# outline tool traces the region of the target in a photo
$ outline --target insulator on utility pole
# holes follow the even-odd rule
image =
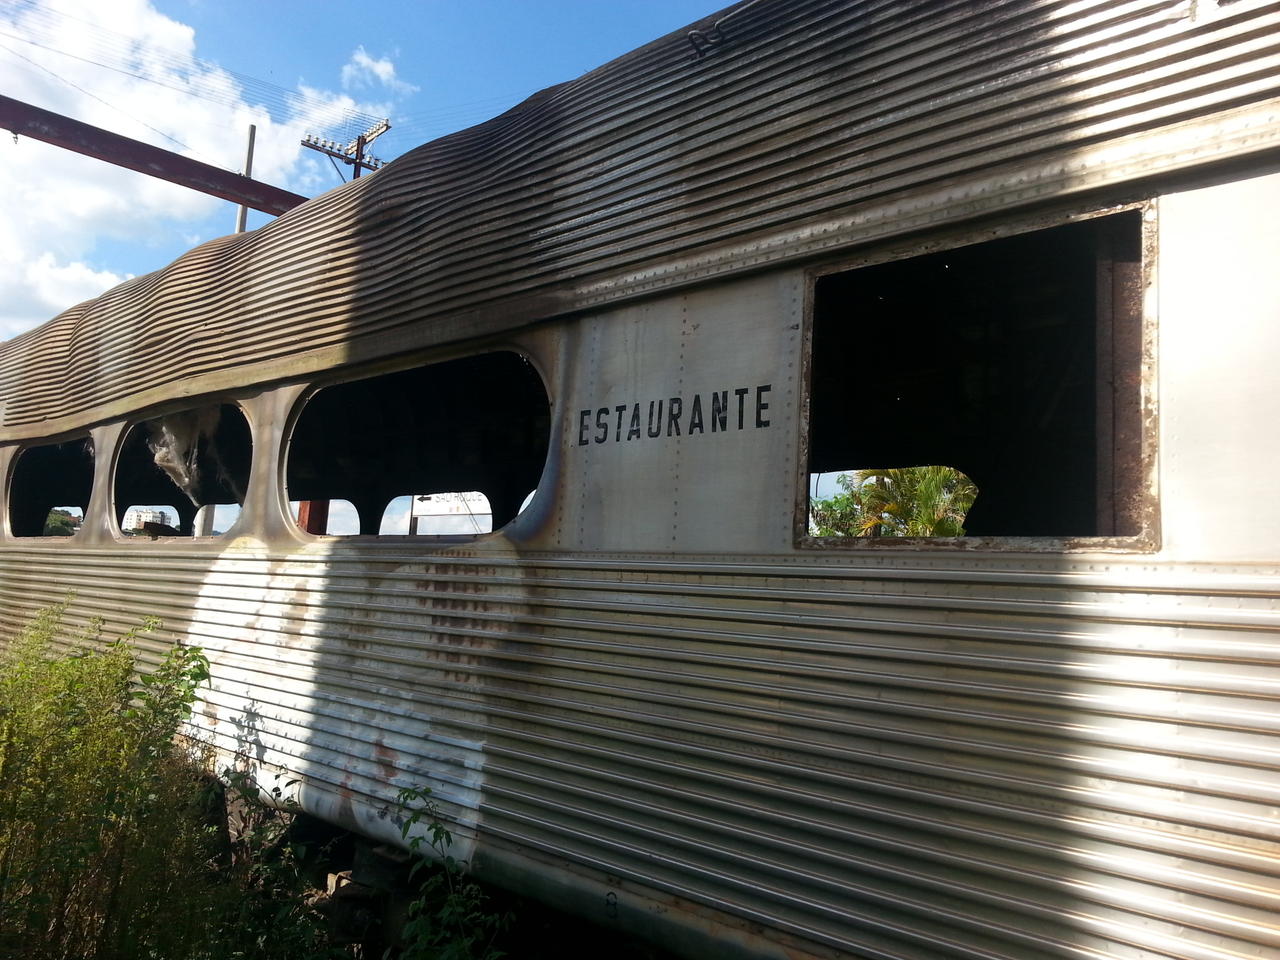
[[[376,138],[390,129],[390,120],[383,119],[345,145],[309,134],[302,139],[301,145],[319,152],[353,167],[352,179],[359,177],[364,170],[373,171],[381,168],[382,161],[364,155],[365,148]]]

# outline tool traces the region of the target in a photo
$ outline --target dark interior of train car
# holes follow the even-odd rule
[[[348,500],[358,511],[361,535],[378,534],[384,508],[394,497],[462,491],[483,492],[491,505],[493,530],[511,521],[539,480],[547,454],[550,432],[550,405],[541,379],[529,362],[515,353],[501,352],[450,361],[332,386],[318,392],[306,404],[290,438],[286,478],[288,496],[295,501]]]
[[[13,535],[19,537],[37,537],[43,535],[50,512],[54,507],[76,507],[83,513],[87,510],[92,489],[94,472],[94,455],[92,442],[88,437],[60,443],[29,447],[19,454],[12,473],[9,500],[9,518]]]
[[[1137,213],[1124,213],[852,270],[819,278],[815,294],[811,377],[810,474],[939,464],[959,469],[977,485],[978,495],[964,525],[968,536],[1100,536],[1132,532],[1124,506],[1136,438],[1139,392],[1135,346],[1140,320],[1135,291],[1140,275],[1140,221]]]

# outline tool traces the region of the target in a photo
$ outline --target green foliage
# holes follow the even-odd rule
[[[135,679],[133,642],[159,625],[152,620],[108,643],[97,620],[64,652],[58,650],[65,604],[42,611],[0,655],[0,955],[33,959],[185,957],[184,943],[203,927],[206,915],[217,908],[221,892],[193,874],[192,864],[205,865],[211,832],[194,803],[205,784],[200,749],[175,739],[209,665],[199,650],[174,645],[153,675],[142,682]]]
[[[201,685],[209,679],[209,662],[199,649],[174,643],[151,672],[136,674],[134,642],[161,627],[153,618],[115,640],[104,639],[99,620],[67,644],[61,624],[66,603],[41,612],[0,655],[0,957],[28,960],[224,960],[322,960],[352,956],[349,948],[329,945],[327,921],[313,905],[298,852],[286,833],[293,811],[278,784],[263,798],[247,774],[227,773],[236,797],[240,828],[228,857],[222,828],[209,816],[209,751],[180,735]]]
[[[510,917],[486,912],[484,895],[478,885],[465,878],[465,861],[459,861],[449,853],[454,838],[442,822],[427,787],[401,789],[396,798],[403,817],[400,827],[402,836],[416,857],[410,872],[411,881],[421,873],[425,873],[416,899],[410,904],[399,956],[403,960],[497,960],[506,954],[494,947],[494,941],[510,922]],[[432,868],[424,844],[434,851],[439,864]]]
[[[62,624],[66,603],[44,610],[0,652],[0,960],[333,960],[363,956],[358,946],[335,942],[324,898],[312,885],[309,866],[316,856],[289,828],[298,810],[290,792],[296,781],[277,776],[271,788],[260,790],[256,770],[247,762],[224,772],[235,827],[230,838],[214,813],[210,751],[182,734],[200,687],[209,679],[209,663],[199,649],[174,643],[150,672],[138,675],[134,645],[161,626],[154,618],[112,640],[95,619],[79,637],[67,637]],[[449,852],[453,840],[423,789],[401,791],[402,832],[414,852],[436,851],[439,868],[417,859],[409,880],[421,879],[397,956],[413,960],[499,960],[492,942],[508,921],[484,911],[485,897]]]
[[[235,837],[227,879],[237,894],[197,955],[202,959],[243,958],[254,960],[327,960],[352,956],[349,948],[329,942],[329,921],[318,907],[305,864],[310,851],[291,837],[290,827],[298,808],[288,791],[298,780],[283,780],[284,774],[277,774],[269,790],[261,791],[249,769],[227,769],[221,774],[231,789]]]
[[[69,536],[75,533],[79,526],[79,520],[68,511],[60,508],[53,508],[46,519],[43,531],[43,536]]]
[[[963,473],[948,466],[922,466],[916,467],[857,471],[841,474],[837,479],[841,491],[829,498],[815,498],[810,505],[814,532],[819,536],[860,537],[956,537],[964,535],[963,522],[978,493],[976,485]]]

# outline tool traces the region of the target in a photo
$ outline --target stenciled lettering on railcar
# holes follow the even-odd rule
[[[630,442],[640,440],[769,428],[771,421],[767,416],[771,383],[694,394],[690,397],[676,396],[580,410],[577,439],[578,445]]]

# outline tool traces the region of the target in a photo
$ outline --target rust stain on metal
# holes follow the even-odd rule
[[[389,782],[396,776],[398,768],[397,764],[399,755],[396,751],[385,744],[383,735],[379,734],[374,741],[374,755],[384,779]]]

